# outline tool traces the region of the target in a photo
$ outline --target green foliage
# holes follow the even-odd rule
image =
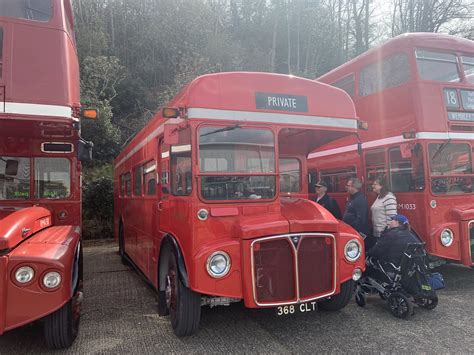
[[[113,168],[110,164],[91,169],[85,169],[84,173],[83,196],[83,236],[87,239],[94,239],[109,238],[113,237],[113,183],[112,172]]]

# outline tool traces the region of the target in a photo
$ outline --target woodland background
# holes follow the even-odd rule
[[[99,108],[99,119],[83,122],[82,133],[85,139],[94,141],[94,163],[84,167],[84,229],[86,238],[110,237],[112,233],[112,163],[114,158],[140,129],[152,118],[155,112],[170,99],[189,81],[202,74],[225,71],[262,71],[292,74],[309,78],[315,78],[387,39],[406,32],[442,32],[474,40],[474,0],[184,0],[73,0],[76,24],[76,36],[81,69],[81,101],[83,105]]]

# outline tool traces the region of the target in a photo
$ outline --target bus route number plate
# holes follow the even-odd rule
[[[312,301],[310,302],[306,302],[298,304],[279,306],[275,308],[277,317],[278,316],[283,316],[290,315],[298,313],[305,313],[315,311],[317,310],[317,303],[316,301]]]

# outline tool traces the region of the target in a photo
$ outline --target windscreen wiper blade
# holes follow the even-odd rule
[[[433,155],[431,159],[431,161],[435,161],[433,160],[438,157],[438,156],[446,147],[449,143],[450,143],[451,139],[446,140],[448,141],[442,143],[437,150]]]
[[[221,132],[235,130],[233,129],[241,128],[239,124],[234,124],[236,125],[229,126],[222,128],[209,132],[205,133],[200,135],[200,137],[202,137],[210,135]]]

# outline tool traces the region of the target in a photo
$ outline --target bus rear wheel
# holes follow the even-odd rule
[[[339,294],[333,296],[329,299],[322,301],[318,302],[318,307],[321,309],[331,311],[336,311],[341,309],[345,307],[349,302],[352,296],[354,288],[354,280],[348,280],[341,285],[341,289]]]
[[[165,282],[165,290],[166,302],[170,315],[172,328],[176,336],[187,336],[191,335],[197,331],[199,325],[201,310],[201,298],[200,294],[194,292],[185,286],[183,284],[179,277],[176,257],[175,253],[171,252],[168,261],[168,269]]]
[[[44,327],[44,335],[47,346],[52,349],[62,349],[70,347],[73,343],[77,336],[80,322],[80,307],[82,299],[82,292],[78,291],[75,296],[59,309],[45,318]]]

